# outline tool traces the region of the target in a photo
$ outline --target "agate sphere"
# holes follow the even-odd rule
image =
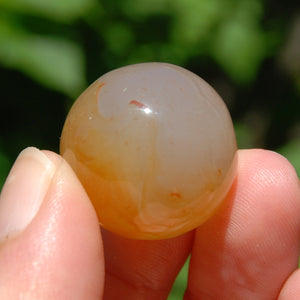
[[[103,75],[82,93],[72,107],[68,115],[62,132],[60,148],[61,155],[68,161],[82,183],[94,206],[101,226],[113,232],[126,237],[140,239],[162,239],[176,236],[191,230],[203,223],[213,214],[228,192],[235,177],[236,167],[236,139],[230,115],[223,101],[210,85],[195,74],[181,67],[165,63],[141,63],[120,68]]]

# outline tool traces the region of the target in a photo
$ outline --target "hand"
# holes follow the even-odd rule
[[[103,299],[166,299],[176,275],[191,252],[191,258],[189,279],[185,299],[289,299],[300,299],[300,273],[298,269],[298,262],[300,238],[300,194],[299,181],[294,170],[287,160],[275,153],[262,150],[245,150],[239,151],[238,175],[228,195],[215,215],[203,225],[193,231],[172,239],[157,241],[147,241],[129,240],[115,235],[104,230],[100,233],[97,218],[92,206],[83,188],[66,162],[59,156],[51,152],[28,148],[19,157],[13,167],[0,196],[0,299],[101,299],[104,291]]]

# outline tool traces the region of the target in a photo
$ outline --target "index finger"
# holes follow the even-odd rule
[[[134,240],[118,236],[105,230],[102,230],[105,258],[105,278],[104,299],[126,299],[130,300],[139,299],[166,299],[170,291],[176,276],[190,253],[192,246],[194,232],[192,231],[178,237],[164,240]]]
[[[262,150],[244,150],[239,152],[238,175],[235,183],[217,214],[196,230],[195,241],[192,252],[188,288],[184,299],[277,299],[280,289],[289,276],[298,266],[300,235],[300,196],[299,181],[295,171],[289,162],[281,156],[273,152]]]

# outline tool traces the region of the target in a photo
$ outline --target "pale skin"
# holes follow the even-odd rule
[[[229,193],[221,206],[212,218],[195,230],[172,239],[156,241],[129,240],[115,235],[105,230],[100,231],[95,212],[83,188],[67,163],[55,153],[35,150],[31,157],[42,155],[50,160],[53,173],[49,187],[42,197],[40,207],[32,218],[24,225],[17,225],[14,232],[5,229],[13,216],[7,218],[0,225],[0,233],[4,232],[0,244],[0,299],[166,299],[176,275],[191,252],[191,259],[188,284],[184,299],[243,299],[277,299],[284,300],[300,299],[300,272],[298,268],[298,262],[300,243],[300,189],[299,180],[294,169],[286,159],[273,152],[255,149],[238,151],[238,175]],[[0,209],[3,202],[13,203],[17,198],[27,201],[29,190],[10,177],[0,196]],[[13,169],[19,179],[25,181],[30,179],[30,184],[38,187],[42,176],[26,163],[26,156],[21,162],[17,161]],[[10,204],[6,206],[5,217],[9,215]]]

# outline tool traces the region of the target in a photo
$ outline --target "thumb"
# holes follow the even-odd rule
[[[102,245],[97,217],[89,200],[84,190],[69,166],[60,156],[48,151],[43,152],[35,148],[26,148],[18,157],[7,179],[0,196],[0,299],[100,299],[103,291],[104,263]]]

